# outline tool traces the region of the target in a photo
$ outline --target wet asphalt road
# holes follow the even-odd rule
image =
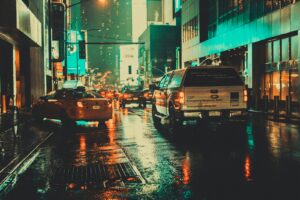
[[[299,126],[268,121],[259,116],[252,116],[249,120],[245,129],[236,126],[202,127],[191,126],[182,130],[182,136],[176,137],[171,136],[165,128],[158,131],[153,126],[151,116],[151,108],[141,109],[132,107],[122,110],[116,110],[113,120],[107,122],[105,127],[96,129],[96,124],[79,123],[76,128],[67,130],[59,129],[46,144],[40,149],[34,162],[18,180],[14,190],[10,192],[6,199],[126,199],[194,199],[204,200],[225,199],[252,199],[272,200],[277,199],[300,199],[300,149]]]

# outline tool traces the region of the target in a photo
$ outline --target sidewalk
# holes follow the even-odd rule
[[[283,122],[285,123],[300,124],[300,114],[298,114],[294,113],[290,115],[286,115],[285,111],[278,114],[273,113],[275,112],[270,111],[266,112],[259,110],[249,109],[248,111],[251,113],[262,114],[266,116],[267,118],[267,119],[275,121]]]
[[[16,182],[19,175],[24,172],[26,168],[30,166],[37,154],[39,148],[53,133],[40,125],[35,124],[31,116],[31,112],[23,112],[21,111],[18,119],[10,114],[5,114],[0,116],[0,198],[8,192],[9,192]]]

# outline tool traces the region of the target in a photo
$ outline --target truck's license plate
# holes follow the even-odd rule
[[[92,108],[95,110],[100,109],[100,106],[93,106]]]
[[[221,112],[219,111],[210,111],[209,114],[209,116],[220,116],[221,114]]]

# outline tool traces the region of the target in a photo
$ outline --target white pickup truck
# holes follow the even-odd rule
[[[231,121],[244,121],[247,115],[247,103],[248,99],[247,88],[233,67],[204,67],[186,68],[187,69],[175,70],[164,75],[154,93],[153,98],[152,116],[155,125],[159,125],[162,119],[169,119],[170,127],[175,130],[181,127],[184,121],[193,120],[208,120]]]

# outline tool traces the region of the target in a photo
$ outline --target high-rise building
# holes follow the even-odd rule
[[[157,78],[163,76],[165,72],[174,69],[178,67],[177,63],[177,59],[180,60],[178,56],[178,49],[180,49],[180,27],[178,23],[180,20],[180,16],[177,10],[175,11],[175,1],[169,0],[148,0],[147,3],[147,29],[139,36],[139,41],[146,44],[139,44],[139,66],[140,78],[145,85],[146,86]],[[176,9],[180,9],[180,4],[176,7]]]
[[[132,38],[132,0],[116,0],[112,1],[103,1],[103,3],[98,1],[92,2],[86,2],[82,5],[81,9],[82,23],[82,29],[87,31],[87,41],[93,43],[130,42]],[[93,68],[96,67],[101,69],[105,71],[109,70],[113,72],[118,72],[119,64],[119,45],[111,45],[107,44],[101,45],[93,44],[95,45],[88,45],[88,53],[89,61],[88,65]]]
[[[233,0],[185,0],[182,6],[182,29],[183,65],[187,67],[202,64],[209,64],[216,60],[222,65],[227,65],[234,66],[240,73],[251,91],[251,105],[256,109],[273,110],[275,105],[279,105],[280,111],[289,114],[292,112],[299,113],[299,71],[300,45],[300,23],[299,19],[300,7],[300,0],[261,0],[251,1],[241,0],[237,1]]]

